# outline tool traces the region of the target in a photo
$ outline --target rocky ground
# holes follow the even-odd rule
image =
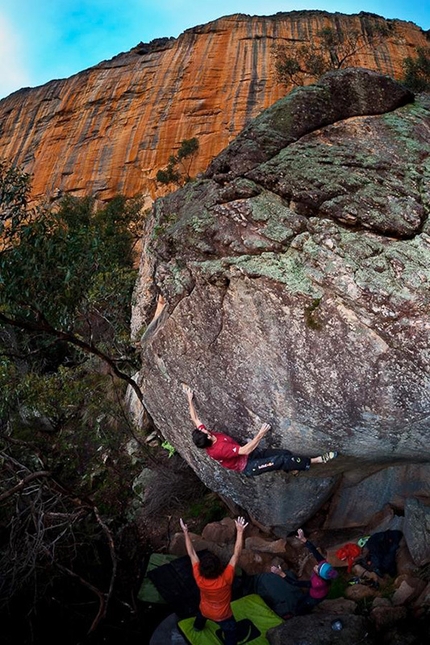
[[[335,643],[378,643],[410,645],[423,645],[427,643],[430,626],[430,566],[417,567],[414,563],[403,538],[397,554],[397,575],[393,579],[387,575],[380,577],[356,564],[348,574],[346,562],[339,561],[335,554],[338,549],[347,542],[356,542],[361,535],[360,530],[326,532],[315,526],[322,520],[314,517],[314,527],[311,522],[308,528],[308,536],[337,569],[340,575],[333,585],[329,597],[320,604],[311,615],[293,618],[269,633],[268,637],[270,645],[323,645]],[[240,561],[240,567],[249,575],[269,571],[271,566],[278,564],[293,571],[302,579],[309,579],[315,561],[299,540],[293,534],[284,539],[273,538],[255,525],[250,524],[245,535],[245,545]],[[232,553],[235,536],[234,517],[226,517],[221,520],[207,524],[200,530],[191,534],[195,549],[209,549],[218,554],[222,560],[227,561]],[[181,556],[186,554],[182,532],[172,534],[168,549],[169,553]],[[331,627],[334,620],[341,620],[342,629],[336,633]],[[199,519],[189,522],[191,530],[197,530]]]

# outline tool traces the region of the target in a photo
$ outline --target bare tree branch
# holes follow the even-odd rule
[[[84,586],[85,586],[97,596],[99,600],[99,608],[97,614],[92,623],[89,630],[88,629],[88,634],[94,632],[100,622],[104,617],[106,613],[106,594],[105,594],[85,579],[80,576],[67,567],[58,563],[55,563],[56,567],[63,572],[76,579]]]
[[[112,564],[112,571],[111,575],[109,588],[108,592],[106,596],[105,609],[105,613],[110,600],[114,585],[116,577],[117,567],[117,559],[116,555],[114,542],[113,537],[111,532],[105,523],[100,516],[98,509],[95,505],[93,509],[97,521],[106,535],[109,547]]]
[[[128,385],[132,388],[145,411],[146,417],[146,411],[144,405],[142,391],[133,378],[123,372],[118,368],[114,359],[103,352],[91,342],[88,343],[72,333],[61,330],[55,328],[49,323],[41,312],[37,311],[37,322],[21,319],[11,318],[0,311],[0,321],[4,323],[27,331],[36,332],[43,332],[55,337],[60,340],[67,342],[81,349],[87,353],[98,357],[109,366],[113,373],[119,378],[126,381]]]
[[[41,471],[35,472],[30,474],[20,481],[17,485],[1,494],[0,495],[0,502],[1,502],[10,497],[16,493],[20,491],[31,481],[44,477],[49,477],[52,473],[49,471]]]

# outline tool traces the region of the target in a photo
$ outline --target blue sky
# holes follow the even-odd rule
[[[22,87],[40,85],[54,79],[67,77],[130,49],[141,41],[146,42],[158,37],[169,36],[176,37],[186,29],[232,13],[268,15],[281,11],[289,11],[303,9],[318,9],[349,14],[366,11],[379,14],[387,18],[396,18],[414,22],[425,30],[430,30],[430,0],[415,2],[408,0],[267,0],[218,0],[212,3],[201,0],[0,0],[0,99]]]

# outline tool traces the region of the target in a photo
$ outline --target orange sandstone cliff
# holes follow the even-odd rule
[[[282,96],[286,90],[275,77],[273,46],[281,43],[296,47],[315,41],[320,30],[327,26],[367,34],[375,23],[388,26],[388,36],[374,48],[367,45],[350,61],[350,65],[376,69],[399,79],[402,72],[402,60],[415,52],[417,47],[429,45],[425,32],[413,23],[381,18],[372,14],[346,15],[315,11],[295,11],[268,16],[231,15],[186,31],[177,38],[158,39],[149,44],[141,44],[131,50],[66,79],[52,81],[40,87],[23,89],[0,101],[0,156],[21,165],[33,175],[33,195],[36,199],[45,195],[53,197],[66,192],[76,195],[94,194],[103,200],[119,192],[131,196],[141,192],[153,198],[159,188],[154,178],[158,169],[163,168],[184,138],[199,138],[200,149],[190,172],[197,175],[225,147],[249,121]]]

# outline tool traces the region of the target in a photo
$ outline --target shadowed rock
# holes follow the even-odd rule
[[[406,542],[415,564],[421,566],[430,563],[430,507],[424,504],[418,499],[411,498],[405,501],[405,519],[404,530]]]
[[[376,643],[370,632],[369,623],[364,617],[348,614],[340,615],[336,614],[330,615],[313,614],[313,615],[297,617],[287,621],[285,624],[268,631],[267,638],[270,645],[311,645],[349,645],[363,641],[370,645]],[[332,629],[332,623],[341,621],[342,629],[338,631]]]

